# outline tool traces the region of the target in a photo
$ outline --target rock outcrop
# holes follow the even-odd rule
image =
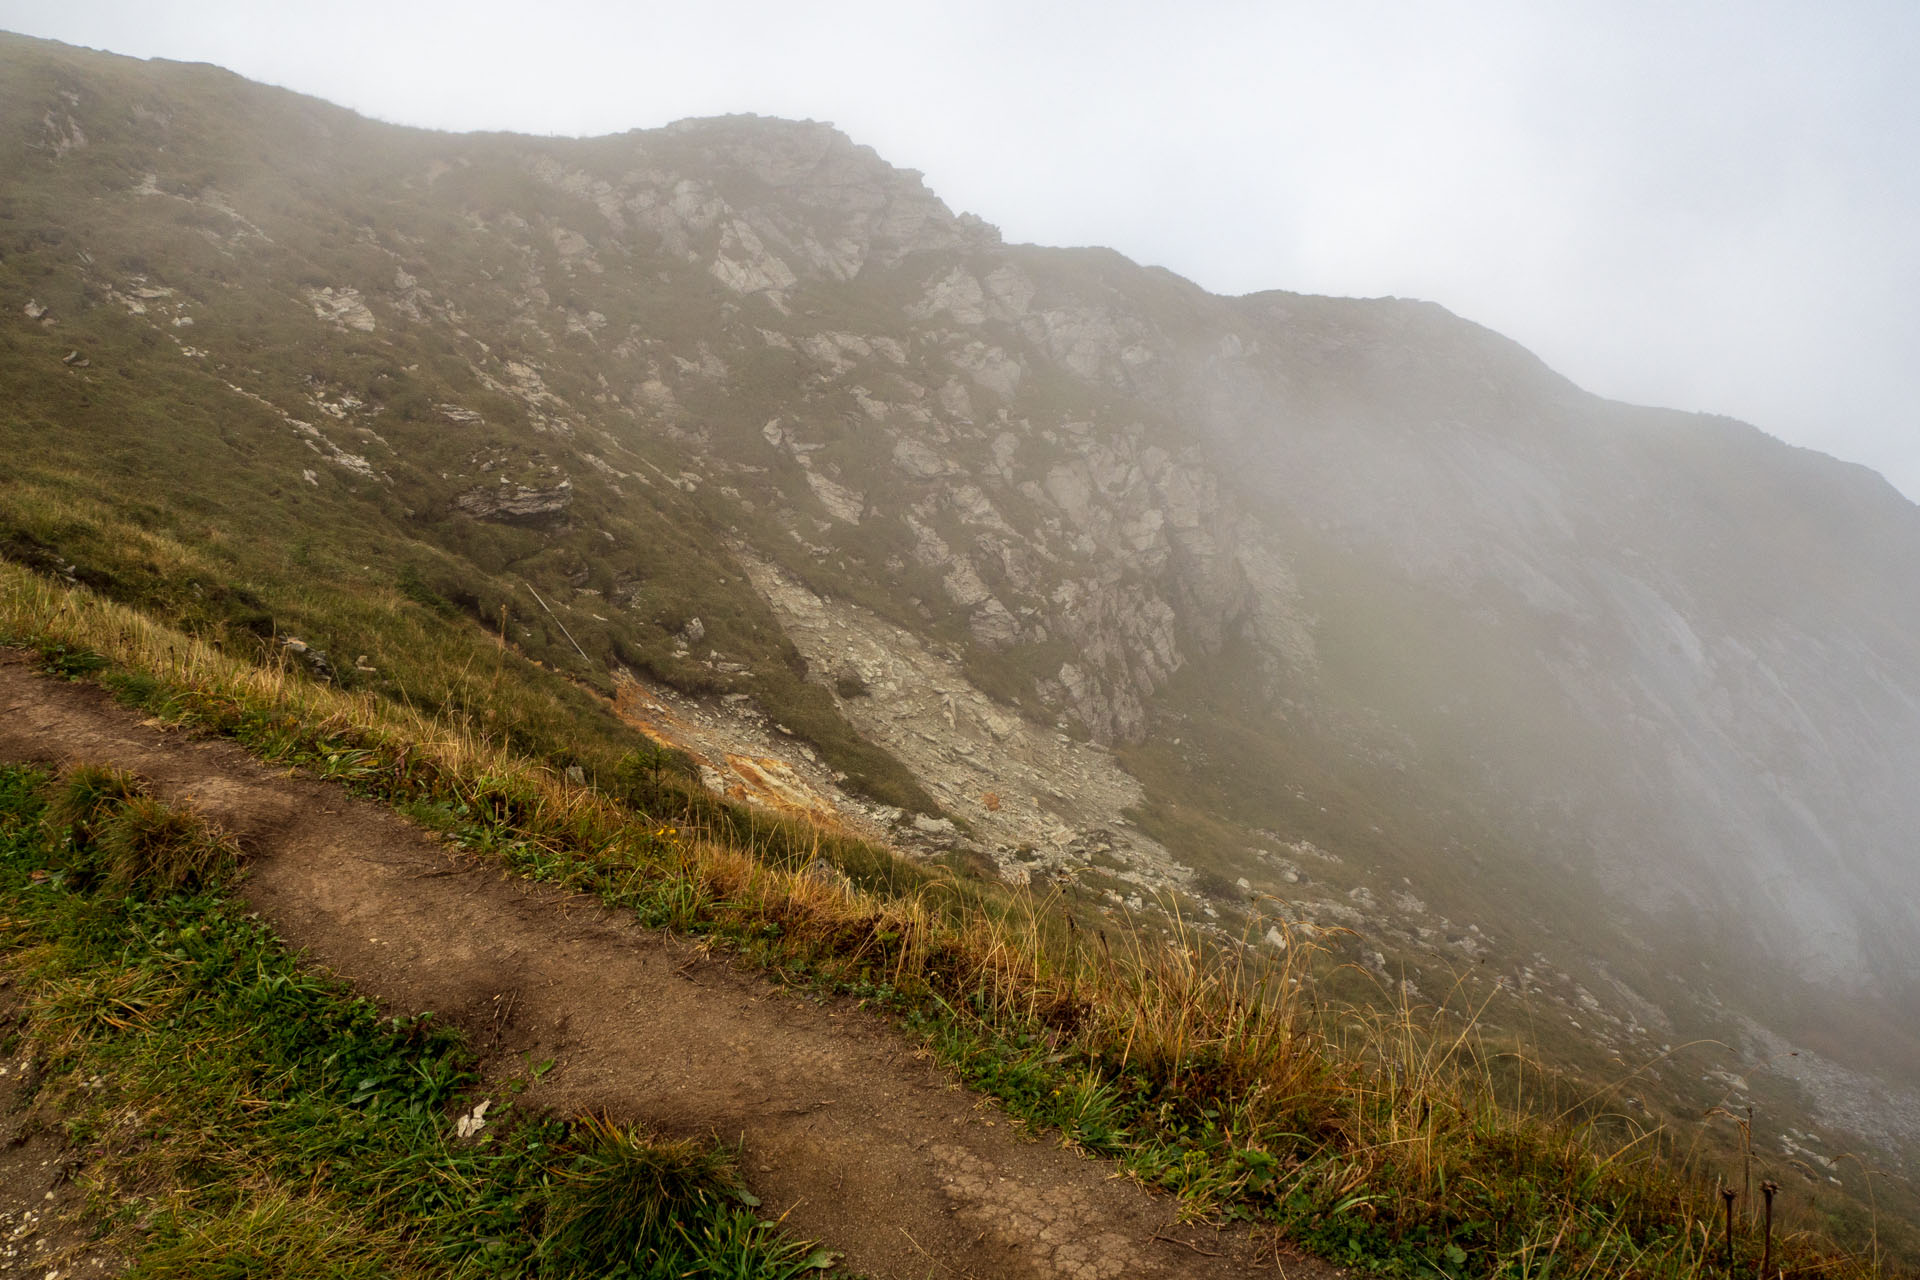
[[[460,511],[475,518],[517,524],[549,524],[562,519],[574,496],[571,481],[564,480],[555,486],[536,488],[503,482],[493,486],[479,486],[459,494],[453,501]]]

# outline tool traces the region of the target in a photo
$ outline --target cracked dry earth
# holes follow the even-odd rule
[[[1268,1272],[1327,1277],[1338,1272],[1237,1233],[1175,1223],[1174,1204],[1127,1181],[1117,1169],[1025,1133],[991,1103],[961,1088],[891,1027],[854,1006],[793,995],[673,937],[644,929],[589,901],[512,879],[491,863],[450,850],[381,805],[352,798],[336,787],[270,770],[233,744],[166,730],[114,704],[101,689],[40,677],[17,655],[0,651],[0,759],[57,765],[82,760],[132,770],[168,800],[189,802],[236,837],[249,862],[242,894],[290,944],[394,1011],[429,1011],[464,1028],[501,1077],[551,1056],[558,1064],[527,1095],[532,1104],[571,1114],[600,1110],[672,1133],[742,1141],[748,1184],[791,1230],[842,1251],[847,1268],[884,1277],[1216,1277]]]

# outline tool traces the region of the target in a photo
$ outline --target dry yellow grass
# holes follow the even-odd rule
[[[1491,1229],[1489,1270],[1518,1275],[1557,1271],[1699,1275],[1712,1254],[1711,1205],[1672,1165],[1659,1133],[1602,1131],[1585,1108],[1556,1120],[1528,1102],[1499,1097],[1491,1055],[1475,1034],[1477,1010],[1419,1008],[1403,997],[1372,1008],[1322,1007],[1315,997],[1316,950],[1299,938],[1284,948],[1204,946],[1170,903],[1164,920],[1108,934],[1077,924],[1063,901],[916,871],[908,893],[880,894],[811,870],[812,856],[845,836],[785,819],[742,841],[736,828],[663,823],[554,768],[507,751],[489,725],[468,715],[423,714],[403,702],[321,685],[282,666],[244,661],[121,606],[0,562],[0,635],[72,652],[90,651],[169,690],[345,744],[315,764],[323,775],[383,784],[397,801],[410,785],[457,796],[510,840],[518,863],[621,902],[650,902],[655,917],[722,935],[775,969],[870,991],[930,1017],[931,1035],[960,1066],[993,1058],[995,1087],[1034,1116],[1128,1160],[1137,1176],[1181,1192],[1196,1210],[1253,1209],[1300,1229],[1397,1249],[1414,1222],[1445,1244],[1482,1241],[1485,1214],[1521,1215]],[[1538,1064],[1508,1061],[1501,1082],[1549,1076]],[[1793,1257],[1812,1258],[1804,1238]]]

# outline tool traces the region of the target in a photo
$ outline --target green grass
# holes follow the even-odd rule
[[[108,1230],[135,1253],[133,1275],[146,1277],[429,1276],[790,1277],[830,1265],[830,1256],[759,1221],[727,1150],[657,1138],[602,1118],[564,1119],[525,1113],[497,1094],[478,1138],[455,1139],[454,1119],[488,1096],[461,1038],[425,1017],[388,1018],[335,982],[302,968],[263,924],[223,895],[232,852],[190,814],[162,808],[103,770],[76,769],[62,788],[31,770],[0,767],[0,892],[8,911],[0,962],[24,994],[27,1038],[44,1062],[37,1103],[90,1158],[87,1171]],[[92,848],[114,849],[122,834],[135,832],[145,859],[135,872],[109,854],[115,876],[94,876]]]
[[[1037,901],[912,868],[871,849],[862,887],[850,893],[805,874],[805,830],[795,824],[685,831],[628,807],[631,792],[668,785],[673,762],[633,758],[609,791],[572,785],[551,771],[454,732],[442,721],[397,719],[381,702],[321,688],[284,672],[239,665],[75,591],[47,595],[22,576],[0,600],[0,632],[34,632],[62,664],[99,643],[110,664],[87,663],[88,674],[152,715],[236,738],[266,759],[304,767],[388,803],[522,874],[594,894],[644,923],[705,936],[788,983],[856,995],[898,1018],[965,1080],[1001,1099],[1024,1121],[1121,1161],[1139,1180],[1179,1195],[1193,1211],[1278,1228],[1322,1255],[1385,1275],[1702,1274],[1712,1260],[1711,1167],[1686,1164],[1686,1134],[1641,1129],[1601,1108],[1565,1106],[1569,1082],[1483,1047],[1465,1018],[1404,1009],[1382,1015],[1333,1000],[1297,947],[1290,967],[1254,964],[1176,931],[1096,936],[1074,928],[1059,902]],[[1862,1265],[1809,1232],[1802,1216],[1779,1251],[1801,1273],[1862,1274]],[[95,777],[87,794],[117,790]]]

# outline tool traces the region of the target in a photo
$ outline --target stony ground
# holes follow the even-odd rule
[[[0,1280],[72,1280],[121,1274],[126,1262],[116,1250],[95,1240],[85,1191],[74,1175],[81,1169],[78,1158],[65,1142],[55,1117],[32,1105],[36,1080],[34,1059],[24,1044],[13,1042],[19,1025],[19,995],[4,976],[0,979],[0,1062]]]

